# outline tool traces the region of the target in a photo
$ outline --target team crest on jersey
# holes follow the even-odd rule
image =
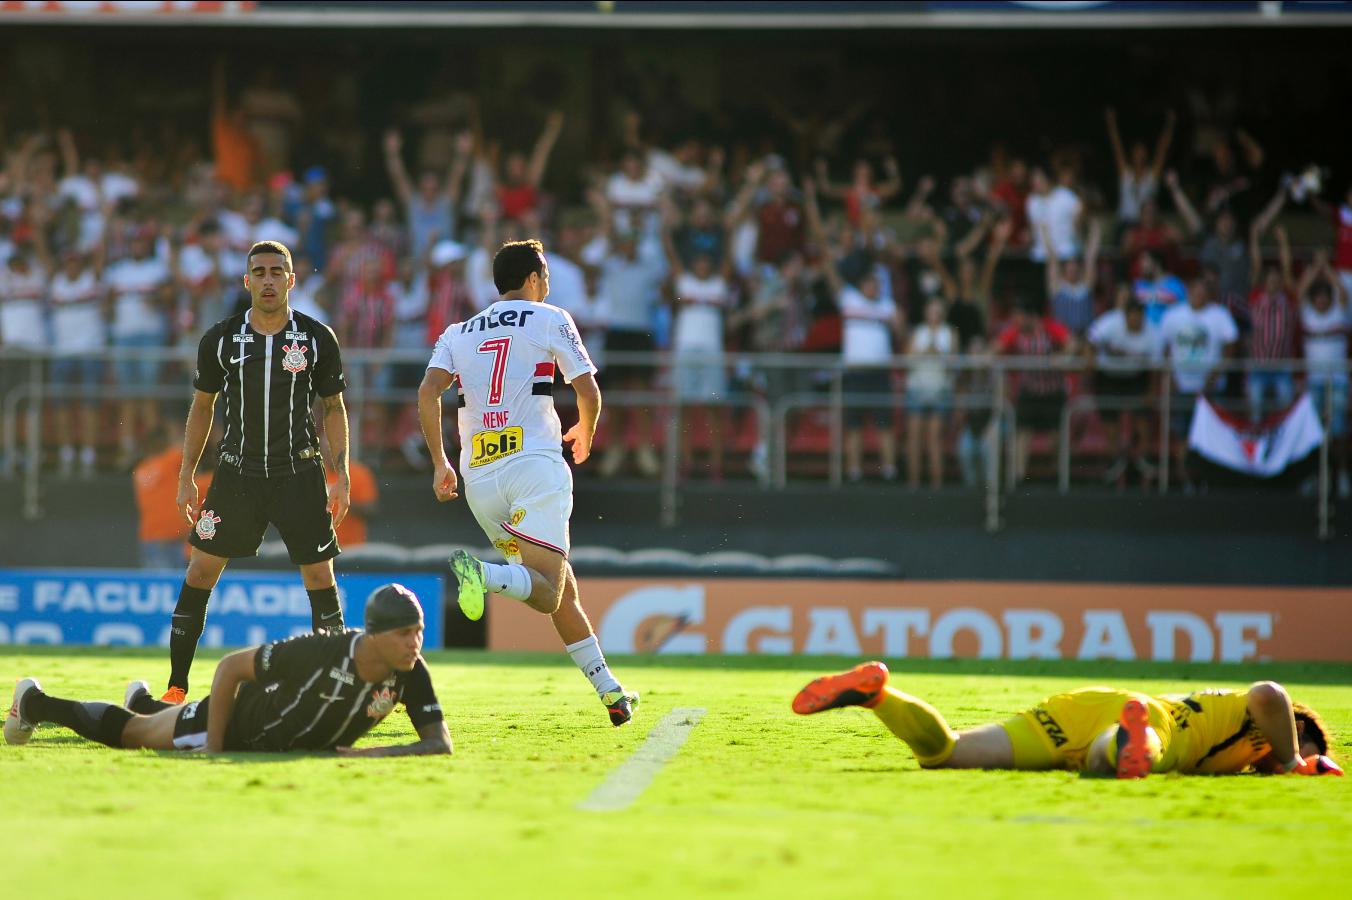
[[[201,511],[200,517],[195,526],[195,531],[199,538],[203,540],[211,540],[216,536],[217,530],[216,524],[221,522],[221,518],[215,515],[214,511],[205,509]]]
[[[305,354],[309,348],[298,343],[283,346],[284,356],[282,362],[282,366],[285,371],[295,374],[305,370],[307,366]]]
[[[398,698],[388,686],[372,692],[372,701],[366,708],[367,715],[373,719],[381,720],[393,710]]]

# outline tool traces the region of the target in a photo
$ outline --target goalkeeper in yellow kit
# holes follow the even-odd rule
[[[1342,775],[1342,771],[1327,755],[1330,736],[1318,716],[1307,707],[1292,702],[1284,688],[1273,682],[1257,682],[1246,691],[1204,690],[1185,695],[1155,696],[1097,686],[1055,695],[1008,720],[955,733],[932,706],[889,685],[886,665],[871,661],[844,673],[817,678],[802,689],[793,700],[794,711],[805,715],[851,705],[871,709],[896,737],[909,745],[923,768],[956,768],[1042,770],[1064,769],[1129,778],[1143,777],[1150,772],[1176,772],[1184,774],[1231,774],[1250,770],[1274,774],[1288,772]]]

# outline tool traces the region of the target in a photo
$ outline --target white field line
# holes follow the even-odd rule
[[[632,805],[646,789],[665,765],[671,760],[688,739],[692,730],[703,719],[706,708],[675,708],[655,725],[642,745],[587,797],[577,805],[580,810],[594,812],[606,812],[622,810]]]

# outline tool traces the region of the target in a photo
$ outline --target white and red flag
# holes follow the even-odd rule
[[[1324,439],[1324,431],[1309,394],[1303,394],[1292,406],[1257,423],[1218,408],[1200,394],[1197,398],[1189,436],[1189,447],[1207,460],[1238,472],[1259,477],[1271,477],[1279,474],[1292,464],[1302,460],[1321,445]]]

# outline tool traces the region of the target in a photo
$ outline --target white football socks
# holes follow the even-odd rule
[[[599,696],[609,693],[622,691],[622,687],[610,671],[595,635],[593,634],[582,640],[565,647],[572,660],[589,680]]]
[[[530,598],[532,590],[532,581],[530,569],[521,564],[498,564],[483,562],[487,590],[524,602]]]

